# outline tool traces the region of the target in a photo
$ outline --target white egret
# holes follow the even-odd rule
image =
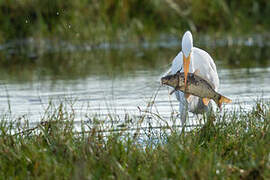
[[[214,86],[215,91],[217,91],[219,86],[219,78],[217,73],[216,66],[213,60],[209,54],[205,51],[199,48],[193,47],[193,40],[191,32],[187,30],[182,38],[182,51],[178,53],[178,54],[173,60],[171,68],[167,74],[174,74],[178,71],[185,73],[185,87],[186,85],[187,74],[188,72],[192,73],[198,69],[199,75],[205,79]],[[184,93],[180,91],[175,92],[176,97],[179,102],[179,110],[182,123],[183,124],[185,123],[187,114],[188,111],[192,112],[196,114],[200,114],[208,111],[211,107],[211,103],[209,103],[209,99],[204,99],[188,94]]]

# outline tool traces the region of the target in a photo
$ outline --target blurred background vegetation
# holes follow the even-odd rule
[[[270,8],[270,4],[268,0],[239,0],[235,1],[229,0],[155,0],[153,1],[145,0],[59,0],[55,1],[49,0],[2,0],[0,3],[0,42],[2,43],[14,39],[29,37],[40,38],[59,38],[73,40],[88,40],[92,42],[98,42],[116,40],[133,40],[135,41],[147,38],[151,39],[161,33],[168,33],[174,35],[179,35],[188,28],[194,32],[218,34],[223,33],[241,33],[260,32],[267,31],[270,26]]]
[[[236,1],[228,0],[156,0],[152,1],[146,0],[75,0],[1,0],[0,8],[0,76],[30,77],[38,71],[38,74],[59,74],[65,76],[86,76],[90,73],[101,72],[111,72],[137,69],[141,66],[152,68],[162,67],[169,63],[176,54],[181,49],[180,40],[184,31],[189,30],[193,32],[195,45],[207,50],[215,60],[223,60],[223,64],[233,67],[243,67],[266,66],[270,57],[265,38],[270,39],[268,32],[270,23],[270,4],[268,0],[240,0]],[[249,47],[245,45],[245,41],[255,34],[261,35],[258,42]],[[221,45],[209,45],[208,42],[214,42],[219,39],[224,40],[228,43]],[[149,44],[159,42],[154,48],[142,45],[145,41]],[[171,46],[161,46],[164,42],[170,45],[171,39],[175,44]],[[111,48],[111,44],[120,45],[120,47]],[[205,36],[207,38],[200,42],[200,38]],[[254,36],[250,41],[259,39]],[[235,43],[229,44],[235,39]],[[238,45],[241,40],[242,44]]]

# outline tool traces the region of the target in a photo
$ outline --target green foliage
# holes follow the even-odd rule
[[[251,0],[234,1],[224,0],[158,0],[154,1],[142,0],[82,0],[75,1],[71,0],[59,0],[55,1],[47,0],[17,0],[13,1],[5,0],[0,1],[0,31],[1,43],[14,39],[29,37],[50,37],[74,40],[79,40],[86,39],[92,42],[97,42],[115,40],[139,40],[155,36],[155,34],[166,33],[177,35],[185,30],[190,29],[195,32],[208,33],[230,32],[235,33],[267,31],[269,27],[270,3],[266,0],[259,0],[255,1]]]
[[[51,178],[58,179],[147,179],[177,179],[181,178],[194,179],[203,179],[228,177],[235,179],[268,179],[270,175],[269,155],[270,151],[270,122],[269,105],[259,102],[251,112],[226,113],[221,117],[213,113],[209,115],[204,126],[188,132],[165,131],[162,139],[152,141],[152,137],[143,142],[131,134],[124,131],[101,133],[96,125],[89,131],[84,130],[78,135],[74,130],[74,112],[65,108],[63,104],[53,108],[50,106],[42,119],[42,123],[29,130],[29,124],[24,124],[17,121],[10,123],[3,119],[0,125],[0,174],[3,179],[12,178],[22,179],[26,177],[30,179],[34,178],[45,179]]]

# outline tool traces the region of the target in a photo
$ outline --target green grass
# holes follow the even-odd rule
[[[145,130],[148,135],[141,138],[142,135],[126,131],[112,131],[105,133],[100,131],[99,121],[103,120],[94,115],[90,131],[83,128],[81,133],[74,132],[74,112],[65,108],[62,104],[47,111],[42,119],[42,123],[29,130],[29,124],[21,123],[23,119],[12,120],[12,123],[8,122],[9,115],[3,116],[0,126],[0,177],[4,179],[38,179],[162,179],[224,179],[268,179],[270,175],[270,161],[269,157],[270,149],[270,116],[268,103],[258,102],[253,110],[234,113],[224,113],[221,117],[214,113],[210,115],[203,126],[189,131],[182,132],[178,129],[160,129],[159,136],[151,131]]]

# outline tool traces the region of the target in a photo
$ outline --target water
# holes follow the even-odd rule
[[[55,69],[56,75],[52,73],[50,68],[58,65],[53,64],[44,68],[39,66],[34,71],[30,71],[30,78],[16,78],[21,74],[8,72],[1,79],[0,109],[2,113],[7,112],[11,110],[13,116],[18,117],[26,117],[31,123],[35,124],[41,120],[50,102],[52,102],[56,105],[63,101],[66,104],[72,104],[72,108],[76,115],[76,122],[87,121],[92,115],[97,115],[106,121],[113,121],[108,115],[116,116],[114,126],[121,127],[126,116],[141,117],[145,110],[158,114],[168,122],[164,122],[158,118],[151,119],[151,115],[144,123],[144,125],[151,121],[152,125],[157,127],[166,125],[166,123],[179,125],[180,121],[177,117],[178,107],[178,103],[174,95],[170,96],[169,93],[170,89],[166,87],[160,87],[160,79],[161,75],[167,68],[170,61],[180,49],[177,45],[171,45],[166,48],[162,48],[156,47],[150,50],[146,47],[138,48],[129,47],[129,51],[125,50],[121,45],[121,49],[107,50],[98,50],[98,52],[87,52],[87,55],[76,55],[74,60],[80,60],[80,57],[84,57],[86,66],[77,66],[72,69],[63,70]],[[225,46],[215,47],[212,49],[205,47],[210,53],[216,61],[218,72],[220,79],[220,93],[232,99],[233,103],[226,105],[223,111],[231,111],[241,108],[248,110],[255,104],[257,99],[269,100],[270,96],[270,67],[268,67],[268,47],[261,47],[248,45],[249,47],[241,46],[229,47]],[[154,99],[154,104],[151,109],[147,108],[148,103]],[[44,56],[45,61],[50,61],[49,57]],[[69,61],[68,57],[63,60]],[[191,113],[190,119],[194,118]],[[189,124],[194,123],[193,119]],[[78,68],[78,71],[73,69]]]

